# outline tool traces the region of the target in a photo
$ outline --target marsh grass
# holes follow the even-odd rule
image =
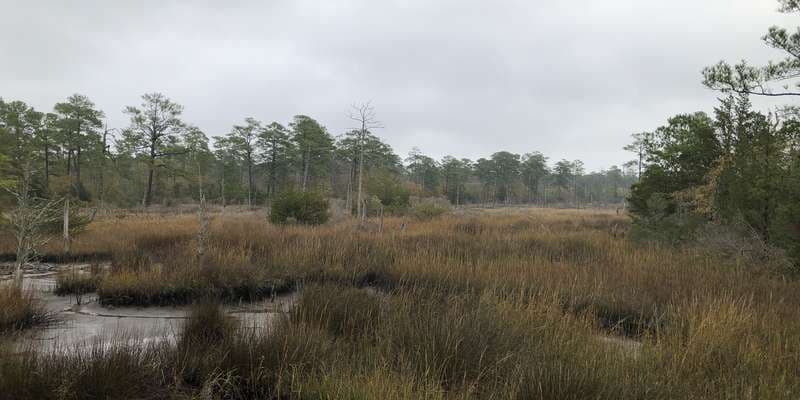
[[[5,399],[89,399],[151,399],[164,398],[168,391],[162,383],[161,371],[154,368],[166,353],[166,349],[159,346],[143,343],[132,338],[120,337],[102,342],[93,342],[89,346],[55,350],[51,353],[41,353],[29,350],[18,354],[0,358],[0,398]]]
[[[376,329],[381,318],[383,305],[380,297],[364,290],[353,287],[344,287],[332,284],[315,284],[305,288],[293,314],[295,320],[304,323],[313,324],[332,335],[357,339],[373,337],[376,335]]]
[[[210,299],[216,302],[247,300],[304,285],[297,307],[274,326],[261,330],[227,327],[213,305],[189,321],[179,344],[155,346],[117,362],[142,369],[130,374],[150,386],[140,396],[224,398],[341,398],[694,399],[795,399],[800,397],[800,283],[790,276],[701,249],[682,249],[630,242],[617,234],[628,226],[625,217],[603,212],[535,210],[491,210],[443,215],[425,222],[386,217],[382,234],[358,231],[347,221],[317,227],[273,226],[252,214],[216,215],[212,220],[207,255],[201,264],[192,255],[194,220],[189,216],[125,218],[101,221],[89,228],[76,245],[85,251],[113,253],[113,267],[99,285],[97,294],[109,304],[168,305]],[[18,380],[0,388],[23,400],[28,389],[45,398],[56,398],[61,383],[75,378],[67,372],[89,368],[89,362],[109,362],[110,353],[99,353],[80,362],[68,355],[29,355],[20,359],[0,358],[0,373]],[[101,388],[129,380],[97,374],[82,384]],[[28,376],[49,375],[39,387]],[[626,345],[608,345],[604,336]],[[204,344],[202,339],[207,332],[213,345]]]
[[[98,297],[102,305],[125,306],[162,306],[187,304],[210,297],[225,302],[255,301],[291,291],[294,286],[294,280],[267,274],[254,268],[232,268],[222,271],[211,268],[204,268],[196,270],[184,269],[171,269],[167,270],[154,268],[143,271],[122,271],[114,273],[103,279],[98,288]]]
[[[222,309],[219,304],[209,301],[204,301],[195,304],[183,328],[181,339],[182,346],[203,345],[214,345],[222,342],[234,334],[236,328],[236,324]]]
[[[84,296],[90,293],[96,292],[103,277],[94,265],[91,271],[86,272],[74,270],[62,271],[56,276],[56,283],[53,293],[59,296],[66,296],[70,295],[74,297],[78,305],[81,304]]]
[[[35,297],[33,293],[16,288],[9,285],[10,286],[0,286],[0,333],[5,333],[17,331],[39,325],[51,323],[54,319],[53,315],[47,311]]]
[[[20,357],[0,358],[1,393],[9,398],[58,398],[55,393],[90,394],[101,397],[171,398],[193,397],[237,399],[260,398],[427,398],[609,399],[740,398],[792,398],[797,393],[796,360],[770,356],[796,345],[785,332],[763,332],[764,324],[775,324],[775,315],[760,316],[753,313],[752,304],[722,300],[714,304],[692,303],[669,311],[682,317],[673,330],[644,338],[641,352],[604,346],[596,337],[596,326],[590,315],[576,316],[563,313],[557,297],[547,301],[487,291],[480,295],[456,294],[420,287],[380,296],[362,289],[329,283],[308,286],[296,311],[267,330],[244,329],[233,324],[217,305],[207,303],[196,307],[176,345],[130,345],[130,341],[73,355],[67,351],[43,356],[34,352]]]

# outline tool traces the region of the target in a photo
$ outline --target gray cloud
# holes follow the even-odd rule
[[[538,150],[554,158],[582,159],[591,170],[623,162],[632,157],[621,150],[631,133],[656,127],[674,113],[712,109],[717,95],[700,86],[700,69],[721,59],[763,61],[778,55],[761,44],[759,37],[773,24],[793,26],[790,17],[778,13],[776,0],[718,0],[496,1],[458,0],[430,1],[258,1],[206,2],[152,1],[130,2],[88,1],[73,2],[0,0],[0,56],[0,97],[24,100],[43,110],[76,91],[88,95],[106,112],[110,126],[126,126],[122,107],[139,102],[138,96],[147,91],[160,91],[186,106],[185,119],[212,135],[223,134],[247,116],[284,122],[300,112],[318,118],[335,135],[352,126],[346,115],[350,104],[372,99],[386,128],[378,133],[402,155],[415,146],[437,158],[447,154],[475,158],[500,150],[523,152]]]

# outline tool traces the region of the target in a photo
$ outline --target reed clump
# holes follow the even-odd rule
[[[7,286],[0,286],[0,334],[13,332],[39,325],[46,324],[53,321],[53,317],[36,298],[32,292],[23,290],[9,285]]]

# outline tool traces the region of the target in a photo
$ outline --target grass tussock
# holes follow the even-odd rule
[[[365,338],[376,335],[376,328],[381,317],[383,305],[382,300],[375,294],[362,289],[326,284],[328,285],[313,285],[306,288],[294,312],[295,320],[316,325],[321,329],[333,335],[354,338]]]
[[[202,299],[212,298],[227,302],[253,301],[270,297],[274,295],[291,291],[294,286],[294,280],[251,267],[233,268],[224,269],[204,268],[178,268],[174,269],[152,268],[142,271],[119,271],[111,274],[100,283],[97,293],[101,304],[117,306],[159,306],[189,304]]]
[[[101,281],[102,277],[98,271],[90,271],[86,273],[74,270],[62,271],[56,276],[56,285],[54,289],[54,293],[59,296],[73,295],[79,297],[96,291]]]
[[[18,289],[10,286],[0,286],[0,333],[6,333],[20,330],[47,323],[51,321],[52,317],[37,300],[33,293]]]
[[[182,346],[203,345],[212,345],[217,344],[234,334],[236,326],[234,322],[226,314],[218,304],[210,301],[205,301],[195,305],[184,326],[181,340]]]

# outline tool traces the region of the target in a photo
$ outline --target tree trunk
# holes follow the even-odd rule
[[[143,202],[143,207],[148,207],[151,202],[152,189],[154,174],[155,167],[153,158],[151,158],[148,164],[148,174],[146,190],[144,195]]]
[[[198,266],[202,267],[208,239],[209,223],[205,198],[202,188],[200,190],[200,195],[198,213],[198,222],[199,226],[197,238],[197,244],[196,251]]]
[[[309,172],[309,168],[311,151],[310,145],[311,144],[307,145],[307,149],[305,158],[304,163],[304,167],[302,183],[302,192],[306,192],[307,188],[307,184]]]
[[[27,223],[23,221],[23,225],[19,227],[19,231],[16,233],[17,239],[17,247],[15,268],[14,281],[14,287],[20,290],[23,288],[23,267],[27,257],[28,257],[27,251]],[[23,207],[28,207],[25,205],[20,205]]]
[[[365,130],[362,125],[362,130],[359,139],[359,161],[357,182],[358,188],[357,198],[358,214],[362,221],[366,218],[366,213],[362,196],[362,180],[363,174],[364,156],[363,145]]]
[[[74,178],[71,182],[76,194],[79,194],[80,182],[80,144],[76,144],[76,152],[74,157],[72,157]],[[80,143],[81,126],[79,122],[75,134],[76,142]],[[73,175],[70,175],[71,179],[72,179]]]
[[[248,158],[248,206],[251,207],[253,206],[253,186],[254,186],[252,170],[252,162],[249,156]]]
[[[354,168],[354,163],[350,163],[350,167],[348,171],[348,177],[346,193],[345,206],[347,210],[348,215],[352,216],[353,196],[353,177],[355,173]]]
[[[104,198],[104,174],[106,157],[107,139],[108,130],[106,129],[103,134],[101,158],[101,162],[99,174],[99,185],[98,189],[99,205],[102,209]]]
[[[143,207],[147,208],[150,204],[152,199],[152,189],[154,176],[156,156],[156,149],[158,137],[155,133],[157,128],[153,127],[150,136],[148,168],[148,172],[147,185],[144,196],[143,203]]]
[[[23,287],[23,274],[22,263],[18,262],[16,268],[14,278],[14,286],[17,290],[21,290]]]
[[[81,187],[81,148],[79,145],[77,148],[75,160],[75,175],[76,179],[75,186],[78,191]]]
[[[640,147],[638,163],[638,168],[637,181],[641,181],[642,167],[643,155],[643,151]]]
[[[268,189],[268,193],[270,197],[274,197],[277,192],[276,186],[277,186],[276,172],[277,164],[277,154],[276,143],[273,143],[272,150],[272,159],[270,163],[270,170],[269,174],[270,178],[270,186]]]
[[[63,225],[64,252],[67,255],[69,255],[71,250],[71,241],[69,229],[70,209],[69,196],[65,200],[64,212]]]
[[[546,208],[547,206],[547,199],[548,189],[546,184],[544,185],[543,202],[543,207]]]
[[[45,190],[49,193],[49,178],[50,174],[49,161],[49,145],[47,135],[44,138],[44,178]]]
[[[381,233],[382,233],[384,224],[384,209],[383,204],[380,205],[379,214],[379,227],[378,232]]]
[[[68,147],[66,163],[66,174],[69,179],[70,185],[70,189],[72,186],[72,150],[69,143],[68,142]]]
[[[220,187],[221,199],[223,210],[226,206],[225,187],[225,176],[224,165],[223,165],[221,177]]]

